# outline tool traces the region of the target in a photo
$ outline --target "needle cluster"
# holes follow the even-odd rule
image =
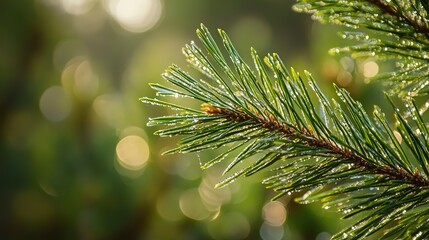
[[[230,162],[224,171],[225,179],[218,187],[232,183],[237,178],[263,171],[272,174],[262,182],[278,193],[277,197],[299,191],[302,195],[297,201],[303,203],[322,201],[324,209],[333,208],[344,214],[344,218],[354,218],[354,224],[334,235],[333,239],[365,239],[369,236],[376,235],[383,239],[429,239],[429,130],[423,116],[426,112],[418,108],[415,98],[427,96],[428,77],[427,62],[429,58],[428,17],[428,4],[423,1],[376,0],[358,1],[333,0],[317,1],[298,1],[295,8],[300,11],[311,12],[317,20],[337,23],[352,27],[354,31],[346,33],[362,43],[342,50],[363,56],[396,58],[399,69],[389,75],[398,96],[404,96],[398,106],[391,101],[395,121],[392,125],[378,105],[370,114],[362,108],[362,104],[354,100],[347,91],[334,85],[338,97],[330,99],[320,89],[310,73],[300,74],[292,68],[286,68],[278,54],[271,54],[261,59],[255,50],[251,49],[252,64],[245,63],[224,31],[219,30],[223,45],[218,45],[207,28],[203,24],[197,32],[202,48],[192,41],[182,49],[189,63],[204,77],[198,78],[175,65],[170,66],[162,77],[176,87],[170,87],[159,84],[150,84],[159,97],[168,97],[171,101],[142,97],[143,102],[170,108],[178,112],[172,115],[150,118],[148,126],[161,125],[167,126],[155,133],[161,136],[182,136],[177,147],[165,153],[187,153],[221,148],[222,152],[213,159],[205,161],[202,167],[207,168],[224,161]],[[190,99],[200,102],[202,108],[194,108],[172,102],[170,97]],[[374,35],[367,35],[358,28],[370,28]]]

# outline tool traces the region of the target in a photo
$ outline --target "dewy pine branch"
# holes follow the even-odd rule
[[[354,58],[388,59],[393,59],[398,67],[393,71],[384,73],[372,79],[382,80],[389,87],[387,91],[392,95],[399,95],[403,97],[426,97],[429,91],[429,72],[427,68],[429,61],[429,3],[425,0],[365,0],[361,1],[343,0],[299,0],[294,7],[295,11],[311,13],[314,19],[324,23],[331,23],[345,26],[351,29],[340,34],[344,39],[355,40],[358,44],[340,48],[335,48],[330,52],[334,54],[343,53],[351,53]],[[428,109],[424,104],[421,109]]]
[[[416,32],[426,35],[425,36],[429,41],[429,25],[426,23],[418,19],[419,16],[414,16],[414,17],[410,14],[408,15],[403,12],[399,12],[398,8],[396,6],[396,8],[384,1],[380,0],[366,0],[371,3],[372,3],[380,8],[380,10],[384,13],[386,13],[395,17],[400,21],[405,20],[408,24],[416,29]]]
[[[249,121],[255,124],[259,124],[264,128],[281,133],[284,138],[293,141],[298,141],[305,145],[319,149],[327,149],[329,154],[341,156],[341,158],[346,159],[353,163],[358,168],[362,168],[368,170],[373,173],[383,175],[392,180],[398,180],[406,182],[416,187],[429,187],[429,180],[417,171],[410,173],[400,169],[394,169],[389,166],[381,166],[368,162],[367,160],[348,149],[340,147],[328,140],[315,136],[313,132],[303,128],[301,129],[294,129],[279,121],[272,115],[267,118],[259,116],[256,117],[247,115],[247,114],[238,110],[233,110],[215,107],[206,103],[202,105],[202,110],[210,115],[218,115],[230,121],[241,122]]]
[[[395,105],[396,128],[392,130],[385,116],[377,106],[374,110],[373,117],[369,116],[360,103],[356,101],[343,89],[336,87],[337,94],[343,105],[333,99],[329,100],[321,91],[309,73],[302,77],[292,69],[288,70],[277,54],[269,55],[262,61],[252,48],[254,71],[242,59],[225,33],[219,30],[229,61],[224,56],[208,30],[202,25],[197,34],[208,55],[193,42],[187,45],[183,51],[191,65],[204,75],[204,79],[197,79],[174,64],[163,75],[164,79],[181,89],[176,89],[158,84],[150,85],[157,90],[157,96],[192,99],[202,102],[202,109],[198,110],[170,102],[143,97],[142,101],[171,108],[180,112],[174,115],[152,118],[147,125],[164,125],[169,127],[155,132],[161,136],[184,136],[177,147],[167,153],[197,152],[209,149],[224,148],[224,152],[202,166],[205,168],[229,159],[228,155],[234,155],[225,171],[227,173],[234,169],[234,173],[218,186],[222,186],[230,183],[240,176],[248,176],[260,171],[273,170],[276,174],[263,182],[282,195],[292,192],[306,192],[300,201],[304,203],[318,200],[325,202],[325,208],[334,206],[348,218],[357,218],[355,224],[337,234],[334,238],[362,239],[384,228],[385,236],[401,238],[412,236],[416,239],[424,239],[429,236],[428,206],[429,190],[429,130],[413,101],[404,102],[411,117],[405,120]],[[397,222],[402,227],[392,227],[391,222]]]

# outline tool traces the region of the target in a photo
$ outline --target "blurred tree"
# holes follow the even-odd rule
[[[319,37],[310,37],[321,25],[313,25],[307,17],[291,11],[292,2],[284,1],[268,1],[182,1],[138,0],[24,0],[20,1],[1,1],[0,6],[0,136],[0,202],[2,209],[0,220],[0,239],[232,239],[261,238],[261,232],[274,234],[269,239],[291,236],[296,239],[313,239],[320,234],[337,230],[338,226],[317,221],[319,213],[314,207],[292,204],[287,197],[273,204],[269,203],[272,193],[261,188],[256,180],[218,190],[212,189],[217,182],[220,168],[213,168],[205,174],[200,174],[199,163],[188,159],[207,159],[207,155],[173,156],[160,157],[158,153],[175,145],[174,141],[166,142],[152,136],[153,129],[144,126],[148,115],[169,113],[150,106],[141,106],[138,99],[142,94],[151,95],[146,83],[156,80],[166,64],[179,60],[180,47],[190,39],[197,22],[226,28],[245,50],[252,44],[262,51],[275,48],[288,54],[290,60],[300,67],[309,62],[337,62],[333,59],[313,52],[324,52],[334,43],[327,37],[321,45]],[[302,214],[314,218],[314,230],[305,230],[306,221]],[[278,219],[273,221],[273,212],[280,212]],[[287,218],[289,212],[294,213],[294,218]],[[254,34],[254,29],[264,34]]]

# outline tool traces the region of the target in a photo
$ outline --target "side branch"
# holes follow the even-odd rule
[[[425,36],[429,41],[429,26],[420,21],[414,21],[416,20],[409,17],[411,16],[407,16],[403,14],[393,7],[389,5],[385,2],[380,0],[368,0],[368,2],[372,3],[378,7],[379,8],[385,13],[386,13],[395,17],[399,20],[404,20],[413,27],[420,33],[425,35]]]
[[[429,180],[422,175],[416,170],[413,174],[400,169],[396,169],[386,165],[377,165],[368,161],[363,157],[356,154],[349,149],[339,146],[332,142],[314,135],[313,131],[302,128],[303,129],[297,129],[277,120],[274,116],[269,115],[269,117],[257,116],[251,116],[240,110],[232,110],[213,106],[205,102],[202,106],[202,110],[209,115],[222,115],[226,119],[236,122],[248,121],[252,123],[259,124],[264,128],[281,133],[286,140],[298,141],[303,144],[312,147],[320,149],[326,149],[329,153],[342,159],[347,160],[358,168],[370,171],[370,172],[384,176],[391,180],[400,180],[415,186],[418,187],[429,187]]]

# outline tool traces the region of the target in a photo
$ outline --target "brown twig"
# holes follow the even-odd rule
[[[382,175],[392,180],[400,180],[419,187],[429,186],[429,180],[423,176],[417,171],[410,173],[401,169],[393,168],[386,165],[377,165],[371,162],[347,148],[338,146],[338,145],[328,140],[318,137],[311,131],[304,129],[298,130],[278,120],[272,115],[268,115],[268,117],[256,116],[258,117],[251,116],[239,110],[233,110],[217,107],[204,103],[202,106],[202,110],[208,114],[213,115],[223,115],[226,119],[237,122],[248,121],[259,124],[263,127],[272,131],[276,131],[284,135],[285,138],[291,140],[298,140],[303,144],[316,148],[328,149],[331,154],[339,156],[344,159],[350,160],[356,166],[374,173]]]

